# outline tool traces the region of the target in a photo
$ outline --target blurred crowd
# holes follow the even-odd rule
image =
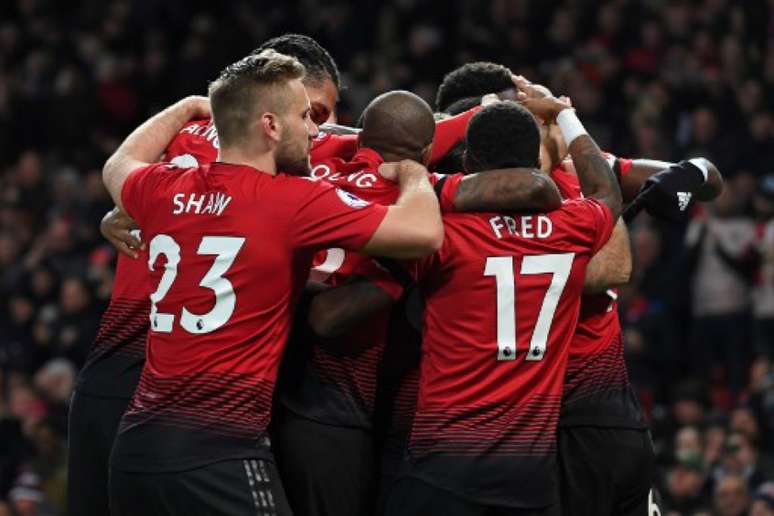
[[[621,156],[671,160],[700,155],[715,161],[727,180],[725,193],[713,204],[697,208],[687,224],[666,226],[642,216],[631,229],[636,279],[620,294],[629,372],[652,426],[660,467],[657,483],[669,515],[774,516],[774,110],[774,1],[768,0],[448,0],[341,1],[327,0],[206,2],[199,0],[84,0],[77,2],[14,0],[0,3],[0,428],[0,515],[64,515],[67,404],[77,372],[87,353],[111,289],[115,252],[99,237],[98,222],[111,205],[100,179],[101,165],[123,136],[148,115],[184,95],[201,92],[221,68],[272,36],[291,31],[309,33],[331,52],[343,73],[339,122],[353,123],[368,100],[386,90],[405,87],[433,102],[436,88],[446,72],[471,60],[493,60],[572,98],[580,118],[602,147]]]

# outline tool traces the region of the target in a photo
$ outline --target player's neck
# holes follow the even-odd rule
[[[276,163],[272,152],[268,151],[263,153],[247,152],[239,148],[221,148],[218,154],[217,161],[226,163],[249,166],[269,175],[276,175]]]

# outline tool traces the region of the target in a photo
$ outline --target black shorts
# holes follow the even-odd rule
[[[221,461],[189,471],[157,473],[133,473],[111,469],[110,486],[111,516],[165,516],[169,515],[190,516],[288,516],[292,515],[275,465],[269,461],[258,459]]]
[[[342,427],[322,424],[296,415],[285,410],[273,422],[273,446],[278,466],[293,511],[298,515],[311,516],[358,516],[372,514],[375,496],[375,479],[376,469],[373,438],[370,431],[365,429]]]
[[[655,473],[655,457],[649,431],[629,429],[578,426],[558,428],[560,497],[563,515],[582,516],[650,516],[649,496]]]
[[[129,402],[129,398],[104,398],[83,393],[76,389],[71,399],[68,427],[68,513],[72,515],[87,516],[103,516],[109,513],[108,498],[109,457],[120,420]]]
[[[457,497],[452,492],[434,486],[419,479],[408,476],[402,476],[393,482],[386,504],[385,512],[386,516],[558,516],[557,508],[553,507],[542,509],[524,509],[490,506],[484,505]]]

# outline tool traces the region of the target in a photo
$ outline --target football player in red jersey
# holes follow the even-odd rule
[[[339,331],[335,338],[324,341],[309,332],[297,334],[283,368],[283,387],[278,389],[278,413],[274,434],[278,463],[294,512],[311,515],[355,515],[371,513],[374,495],[374,444],[372,434],[373,408],[377,377],[386,335],[389,306],[400,294],[401,288],[393,282],[381,280],[382,288],[370,293],[359,292],[360,309],[368,312],[368,318],[350,332]],[[428,162],[434,117],[429,106],[413,93],[397,91],[382,95],[370,103],[364,113],[364,127],[358,138],[359,149],[350,161],[334,158],[317,163],[311,175],[354,193],[363,199],[387,205],[394,203],[398,194],[396,182],[381,177],[378,170],[383,162],[407,158]],[[527,173],[518,176],[506,171],[488,171],[478,175],[448,177],[438,188],[443,209],[500,208],[509,206],[556,208],[552,184],[542,184],[539,175]],[[358,275],[354,266],[362,261],[362,256],[331,248],[312,277],[334,287]],[[312,301],[313,310],[329,320],[341,316],[335,313],[340,307],[353,306],[350,301],[328,299],[325,305]],[[332,334],[324,322],[315,328],[322,334]],[[419,127],[427,127],[425,139],[416,139]]]
[[[565,514],[592,515],[649,514],[649,490],[652,479],[654,457],[645,422],[627,375],[617,311],[617,291],[597,288],[598,293],[585,295],[582,302],[580,319],[570,350],[559,423],[559,465],[562,507]],[[644,207],[652,216],[673,219],[686,212],[690,203],[681,205],[678,192],[690,192],[691,202],[711,200],[722,190],[722,177],[712,164],[702,158],[676,164],[647,160],[628,160],[607,155],[620,182],[624,201]],[[492,63],[467,64],[448,75],[439,89],[439,102],[462,108],[476,101],[476,96],[493,88],[505,90],[510,72],[506,67]],[[549,170],[565,199],[576,199],[581,193],[571,160],[565,160]],[[559,138],[550,140],[554,152],[563,155],[564,142]],[[515,82],[529,88],[532,95],[544,94],[521,77]],[[595,284],[595,268],[589,268],[586,282]],[[454,95],[469,95],[473,98],[459,99]]]
[[[115,216],[103,222],[103,233],[120,250],[110,305],[103,315],[99,331],[85,364],[79,374],[70,410],[68,453],[68,505],[70,513],[85,516],[102,516],[108,513],[108,459],[119,421],[137,385],[145,356],[144,348],[148,330],[149,296],[153,289],[150,284],[141,287],[140,279],[147,276],[147,251],[138,239],[123,231],[117,240],[109,230],[111,225],[127,223]],[[270,49],[298,58],[307,70],[304,82],[310,99],[313,122],[335,121],[335,108],[338,97],[339,73],[335,63],[326,50],[310,37],[296,34],[286,34],[266,41],[255,52]],[[167,149],[167,155],[183,165],[191,162],[191,157],[209,156],[202,164],[214,160],[217,153],[218,140],[208,112],[200,112],[191,117],[200,122],[185,125],[191,137],[185,140],[185,145]],[[126,224],[123,229],[131,229],[131,224]],[[128,256],[140,256],[134,260]],[[198,132],[195,139],[192,132]]]
[[[426,301],[419,396],[404,470],[394,484],[387,503],[386,514],[520,514],[545,514],[557,502],[554,481],[557,424],[569,344],[577,322],[586,266],[593,255],[608,241],[621,208],[620,190],[609,166],[566,102],[545,98],[524,101],[545,121],[557,120],[569,143],[586,199],[566,202],[561,209],[547,214],[444,214],[446,236],[441,250],[416,264],[414,272]],[[486,107],[473,118],[468,129],[468,145],[465,159],[470,169],[488,168],[507,148],[512,164],[538,166],[540,135],[534,116],[514,102],[503,102]]]
[[[401,196],[391,208],[374,205],[327,184],[293,176],[308,174],[310,142],[318,129],[310,118],[311,107],[301,80],[305,69],[296,59],[269,50],[229,65],[208,90],[220,141],[219,162],[184,170],[167,164],[151,164],[192,114],[186,100],[150,119],[129,136],[104,166],[104,182],[115,202],[139,223],[149,244],[148,264],[156,290],[151,296],[151,326],[141,380],[121,424],[111,456],[110,497],[112,514],[252,514],[262,510],[275,514],[290,514],[273,462],[266,433],[275,378],[289,329],[291,310],[304,283],[315,251],[332,245],[387,256],[422,256],[438,248],[443,237],[438,206],[424,167],[412,161],[389,165],[401,185]]]
[[[307,514],[360,514],[373,502],[372,483],[373,474],[371,424],[376,371],[381,354],[383,334],[378,328],[385,315],[377,313],[379,306],[386,310],[400,290],[385,272],[375,267],[362,257],[339,249],[331,249],[320,256],[311,278],[335,286],[355,275],[366,274],[381,285],[368,291],[369,297],[363,300],[372,309],[373,321],[366,332],[337,335],[336,348],[343,349],[357,347],[360,353],[327,352],[330,346],[319,346],[315,337],[305,336],[286,359],[284,383],[292,393],[279,392],[279,402],[289,408],[278,419],[276,454],[295,512]],[[411,111],[424,111],[426,121],[430,119],[430,109],[413,95],[394,91],[372,103],[370,122],[359,138],[363,146],[351,161],[333,157],[316,164],[316,176],[372,201],[391,204],[398,198],[398,188],[394,181],[384,180],[377,170],[383,160],[379,153],[364,147],[375,138],[377,148],[407,156],[406,146],[417,146],[414,140],[385,146],[385,134],[391,136],[395,125],[413,127],[419,124]],[[551,210],[559,205],[559,196],[554,185],[536,172],[517,175],[502,170],[467,176],[461,184],[462,175],[447,177],[438,186],[445,204],[458,210],[511,208]],[[178,159],[177,153],[193,157],[199,162],[210,162],[216,151],[211,132],[198,130],[198,122],[193,122],[180,132],[167,149],[167,157]],[[331,321],[330,312],[350,304],[328,303],[320,312]],[[294,351],[305,351],[313,358],[297,357]],[[407,117],[393,117],[400,105]],[[319,458],[315,461],[308,461],[310,454]],[[427,159],[416,153],[415,159]],[[371,285],[361,283],[363,290]]]

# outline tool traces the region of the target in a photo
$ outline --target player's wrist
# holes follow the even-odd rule
[[[569,107],[564,107],[556,114],[556,121],[566,145],[569,147],[575,138],[588,134],[585,128],[578,118],[574,109]]]

